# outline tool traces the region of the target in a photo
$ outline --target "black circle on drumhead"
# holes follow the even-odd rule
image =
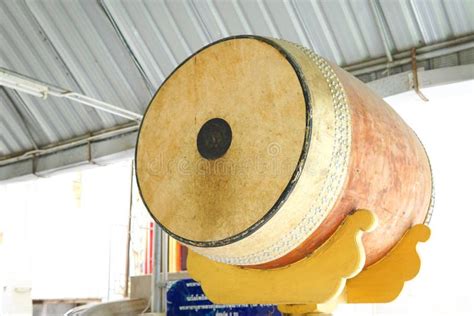
[[[222,118],[214,118],[207,121],[201,128],[198,134],[197,139],[197,147],[199,152],[202,157],[209,160],[213,160],[217,159],[221,157],[226,153],[229,148],[231,144],[232,138],[232,133],[230,125]]]

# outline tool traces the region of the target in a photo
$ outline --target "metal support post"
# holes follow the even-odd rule
[[[166,313],[166,288],[168,280],[168,236],[155,222],[154,227],[155,232],[154,235],[153,271],[152,282],[152,287],[151,310],[154,313]]]

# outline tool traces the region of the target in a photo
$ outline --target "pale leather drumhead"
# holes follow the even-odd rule
[[[258,229],[275,213],[291,192],[292,186],[297,180],[303,164],[310,123],[304,85],[297,68],[289,57],[272,43],[261,38],[240,38],[218,42],[205,48],[188,59],[175,70],[160,88],[149,105],[140,129],[136,153],[137,176],[141,195],[149,211],[165,230],[183,242],[203,247],[221,246],[241,239]]]

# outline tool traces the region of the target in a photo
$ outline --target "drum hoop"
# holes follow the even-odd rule
[[[269,38],[253,35],[238,35],[224,38],[209,44],[200,49],[191,55],[178,65],[168,77],[167,77],[156,91],[146,109],[139,127],[135,149],[134,160],[135,170],[138,170],[137,159],[138,146],[142,127],[151,104],[164,85],[173,75],[182,66],[195,56],[206,49],[222,42],[238,39],[254,39],[265,43],[276,49],[290,64],[293,68],[296,74],[302,90],[305,102],[306,122],[304,142],[297,165],[287,185],[277,200],[267,213],[259,220],[243,231],[230,237],[215,241],[200,241],[192,240],[176,235],[161,223],[154,215],[151,211],[144,198],[137,172],[137,185],[140,196],[148,212],[153,219],[164,231],[175,239],[185,244],[202,248],[219,247],[231,244],[243,239],[254,233],[273,217],[285,202],[293,190],[297,183],[305,164],[311,142],[312,126],[312,106],[309,88],[306,83],[303,72],[294,57],[276,42]]]

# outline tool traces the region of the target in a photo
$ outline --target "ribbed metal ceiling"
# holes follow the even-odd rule
[[[195,51],[208,43],[230,35],[249,34],[277,37],[300,43],[339,65],[348,65],[385,56],[387,50],[392,54],[411,48],[444,41],[474,32],[474,2],[470,0],[353,0],[291,0],[284,1],[270,0],[261,1],[247,0],[170,0],[166,1],[150,0],[139,1],[113,0],[64,1],[60,0],[39,1],[20,0],[16,1],[0,1],[0,66],[42,81],[66,88],[142,114],[154,91],[178,64]],[[49,98],[45,100],[0,87],[0,159],[21,154],[34,149],[123,124],[127,120],[63,99]]]

